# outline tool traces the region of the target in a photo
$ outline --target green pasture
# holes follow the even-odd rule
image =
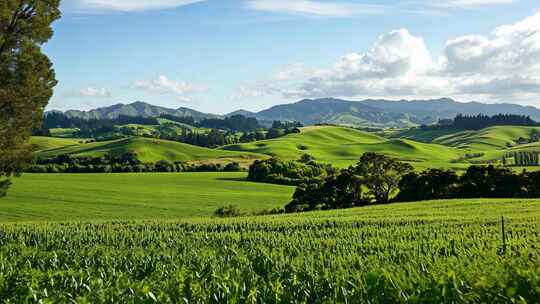
[[[26,174],[14,180],[14,184],[7,197],[0,200],[0,222],[25,221],[105,220],[110,219],[126,220],[135,219],[176,219],[197,216],[210,216],[217,209],[226,205],[233,204],[245,211],[254,211],[282,207],[291,200],[294,187],[245,182],[245,173],[184,173],[168,174],[146,173],[144,174]]]
[[[436,144],[427,144],[405,139],[388,139],[369,133],[345,127],[326,127],[313,127],[303,128],[301,134],[293,134],[274,139],[243,144],[224,146],[224,150],[256,153],[279,157],[285,159],[298,159],[301,155],[306,153],[315,157],[318,161],[329,163],[341,167],[345,167],[355,163],[364,152],[375,152],[385,154],[410,163],[419,169],[433,167],[455,168],[459,169],[466,167],[466,163],[460,163],[459,159],[466,153],[458,149]]]

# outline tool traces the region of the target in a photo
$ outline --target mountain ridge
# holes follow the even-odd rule
[[[93,118],[115,118],[120,115],[143,116],[157,116],[164,114],[179,116],[191,116],[196,120],[227,117],[240,114],[249,117],[254,117],[262,121],[280,120],[285,121],[299,121],[306,125],[321,124],[321,123],[370,127],[408,127],[435,123],[440,119],[450,119],[459,114],[470,115],[482,114],[486,115],[509,114],[526,115],[537,121],[540,121],[540,109],[535,107],[506,103],[489,104],[477,102],[458,102],[449,98],[445,98],[426,100],[401,100],[367,99],[359,101],[355,101],[332,98],[321,98],[319,99],[304,99],[297,102],[286,104],[280,104],[258,112],[253,112],[245,110],[238,110],[225,115],[206,113],[184,107],[173,109],[153,105],[139,101],[129,104],[119,104],[87,111],[71,110],[64,112],[68,116],[88,119]]]

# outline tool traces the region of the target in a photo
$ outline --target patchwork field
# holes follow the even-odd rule
[[[216,209],[229,204],[237,205],[243,211],[256,211],[283,206],[291,200],[294,187],[244,182],[245,173],[194,173],[160,174],[147,173],[145,174],[26,174],[16,180],[8,195],[0,201],[0,222],[25,221],[105,220],[118,219],[126,220],[137,219],[174,219],[198,216],[210,216]]]
[[[537,245],[540,241],[540,200],[467,200],[399,204],[293,215],[238,218],[225,220],[211,219],[95,222],[2,224],[0,242],[0,298],[9,303],[33,302],[116,303],[122,302],[141,303],[201,303],[536,303],[540,296],[540,257]],[[73,208],[74,216],[64,215],[63,221],[80,219],[82,215]],[[505,216],[506,242],[502,242],[501,216]],[[126,218],[130,219],[130,209],[126,208]],[[164,196],[157,191],[156,198]]]

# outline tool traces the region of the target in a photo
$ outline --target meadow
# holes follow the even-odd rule
[[[536,303],[540,297],[540,258],[538,247],[540,240],[540,200],[466,200],[384,205],[353,209],[288,215],[217,219],[126,221],[93,221],[53,223],[0,224],[0,296],[4,303],[295,303]],[[501,216],[505,217],[506,243],[502,242]]]
[[[281,207],[290,201],[294,187],[245,182],[245,173],[226,173],[172,173],[116,174],[25,174],[16,180],[8,195],[0,201],[0,222],[31,221],[98,220],[107,220],[120,219],[124,220],[145,219],[174,219],[198,216],[211,216],[216,209],[230,204],[237,205],[245,212]]]

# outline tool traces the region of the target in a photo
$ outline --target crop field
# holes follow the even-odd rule
[[[299,303],[537,303],[540,298],[540,200],[466,200],[384,205],[353,209],[302,214],[225,219],[157,220],[150,221],[70,222],[68,216],[65,223],[0,224],[0,296],[4,303]],[[505,217],[506,243],[502,242],[501,216]]]
[[[174,219],[198,216],[210,216],[216,209],[232,203],[245,212],[281,207],[290,201],[295,187],[245,182],[245,173],[183,173],[171,174],[145,173],[143,174],[25,174],[16,180],[8,195],[0,201],[0,222],[84,220],[141,219]]]

